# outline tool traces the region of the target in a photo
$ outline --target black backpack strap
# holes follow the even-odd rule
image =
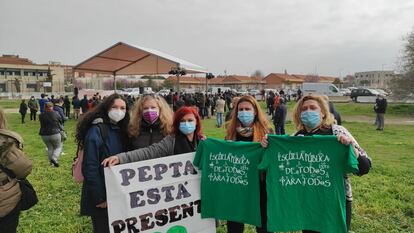
[[[0,164],[0,170],[4,171],[3,172],[7,174],[7,176],[8,176],[13,179],[17,177],[16,176],[13,171],[7,168]]]
[[[109,154],[109,150],[108,146],[105,142],[108,137],[108,128],[107,128],[108,126],[104,123],[101,123],[97,124],[97,125],[99,129],[101,134],[101,138],[103,142],[103,144],[105,156],[108,156]]]

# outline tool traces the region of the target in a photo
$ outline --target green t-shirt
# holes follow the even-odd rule
[[[213,218],[245,223],[257,226],[261,226],[260,204],[259,170],[257,168],[262,158],[264,150],[258,142],[233,142],[209,138],[200,142],[193,162],[195,166],[199,167],[202,172],[201,183],[201,214],[202,218]]]
[[[268,221],[267,226],[269,231],[288,231],[311,230],[327,233],[347,233],[346,220],[344,174],[358,172],[358,162],[350,145],[346,146],[340,143],[335,136],[323,136],[319,135],[300,137],[269,135],[268,140],[269,144],[259,168],[267,170],[266,186],[268,199],[267,210]]]

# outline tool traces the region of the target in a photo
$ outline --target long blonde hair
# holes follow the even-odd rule
[[[233,108],[227,129],[226,136],[226,140],[234,140],[236,137],[236,128],[240,126],[241,124],[237,117],[238,113],[238,107],[240,103],[245,102],[251,103],[256,113],[255,119],[253,123],[253,141],[258,142],[263,138],[265,134],[270,133],[271,128],[270,124],[255,98],[251,96],[244,96],[239,99],[237,103]]]
[[[163,98],[156,95],[147,95],[138,99],[134,105],[131,111],[130,115],[130,119],[128,127],[128,133],[130,137],[136,137],[139,135],[142,121],[143,110],[143,106],[146,101],[150,100],[154,100],[157,104],[159,109],[159,113],[160,127],[161,131],[164,136],[168,135],[172,133],[173,113],[169,106]]]
[[[3,109],[1,107],[0,110],[0,129],[4,129],[8,128],[5,126],[7,125],[6,116]]]
[[[324,98],[323,96],[317,95],[307,95],[309,96],[305,96],[298,101],[294,108],[293,115],[293,121],[297,130],[299,131],[305,129],[305,127],[301,121],[300,117],[302,112],[301,110],[303,105],[305,101],[312,100],[316,101],[321,109],[321,111],[324,116],[321,120],[321,127],[324,128],[330,128],[334,122],[334,119],[332,115],[329,111],[329,108],[327,102]]]

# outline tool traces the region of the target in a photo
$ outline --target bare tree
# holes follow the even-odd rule
[[[252,73],[251,77],[259,78],[263,78],[263,74],[260,70],[256,70]]]
[[[406,42],[404,46],[404,53],[402,57],[402,75],[394,78],[391,82],[391,88],[393,95],[398,98],[403,98],[409,96],[410,94],[414,94],[414,27],[412,31],[405,38]]]

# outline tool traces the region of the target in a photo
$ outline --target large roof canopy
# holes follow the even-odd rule
[[[164,53],[156,50],[128,44],[121,42],[119,42],[86,60],[75,66],[73,70],[80,72],[111,74],[115,76],[120,75],[142,75],[167,74],[173,68],[184,68],[187,73],[207,73],[206,69],[200,66]]]

